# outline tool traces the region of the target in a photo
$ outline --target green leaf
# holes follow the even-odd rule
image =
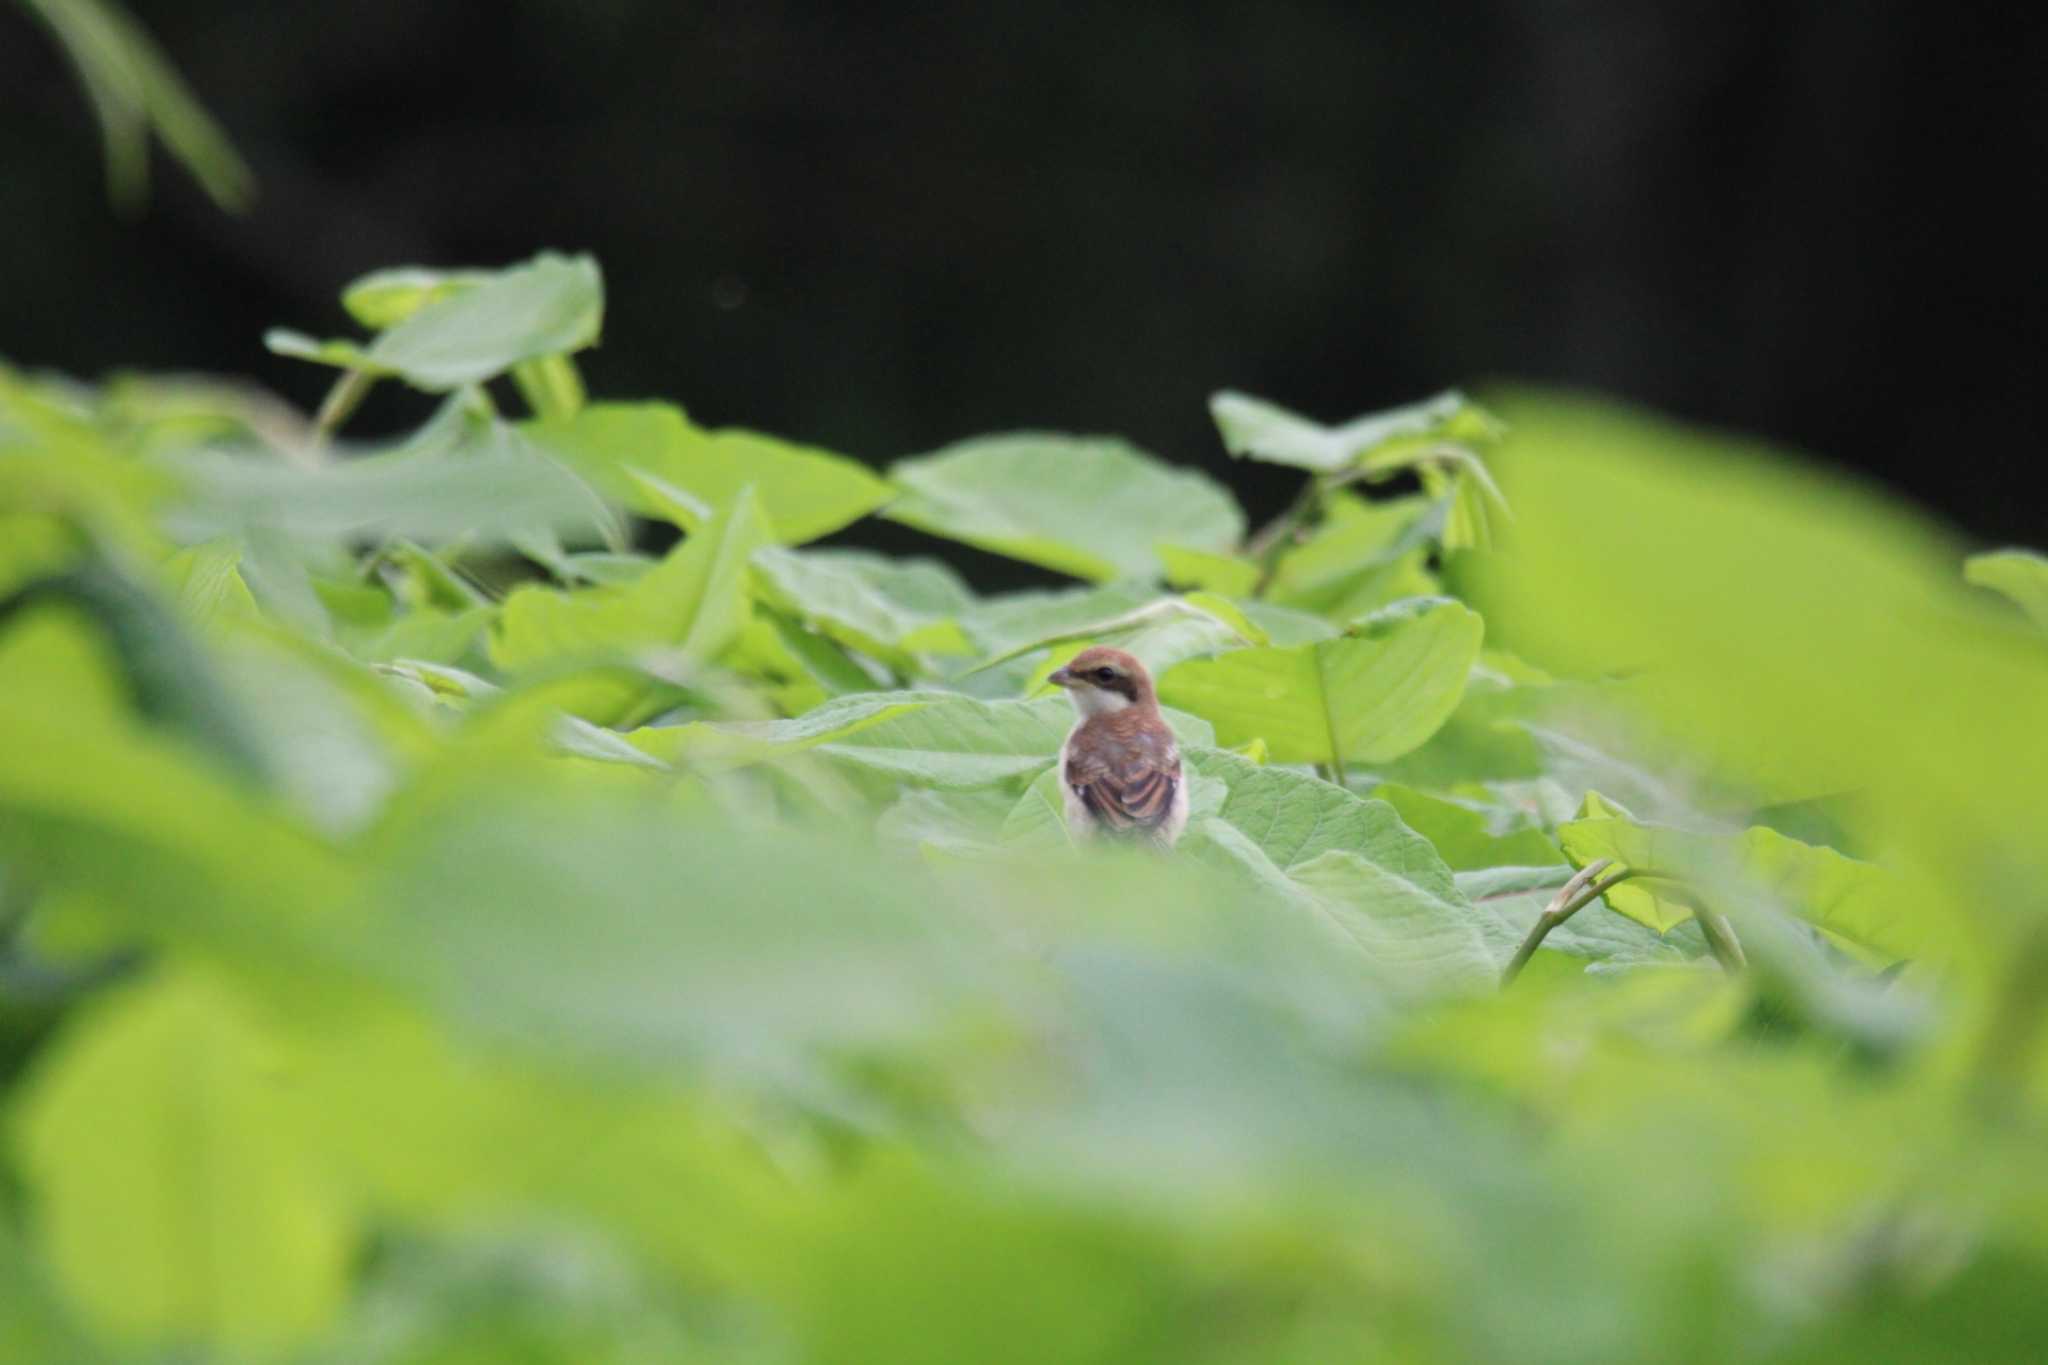
[[[1416,403],[1365,416],[1334,427],[1325,426],[1266,401],[1228,390],[1212,395],[1209,409],[1229,454],[1325,473],[1352,468],[1398,438],[1467,439],[1493,434],[1495,423],[1460,393],[1453,390]]]
[[[258,614],[257,604],[239,573],[241,546],[232,540],[214,540],[182,550],[165,564],[165,573],[176,590],[180,607],[194,621],[206,625],[222,618],[255,618]]]
[[[877,556],[847,551],[797,551],[772,547],[756,552],[751,564],[767,599],[841,643],[888,664],[904,675],[919,672],[914,656],[922,653],[967,654],[973,647],[951,614],[968,604],[968,593],[951,572],[927,560],[897,564]]]
[[[345,288],[342,295],[343,306],[359,324],[375,332],[387,329],[407,319],[424,306],[487,283],[493,278],[493,273],[485,270],[442,270],[417,267],[397,267],[375,271],[361,277]]]
[[[1851,859],[1831,849],[1806,844],[1759,825],[1738,834],[1708,834],[1638,822],[1596,793],[1588,794],[1584,817],[1559,827],[1558,840],[1575,867],[1606,857],[1635,874],[1605,895],[1609,906],[1662,934],[1705,907],[1740,919],[1747,906],[1760,903],[1803,918],[1839,940],[1890,961],[1919,956],[1929,947],[1901,878],[1879,867]]]
[[[141,1344],[203,1342],[230,1349],[276,1348],[307,1340],[330,1320],[345,1298],[358,1232],[332,1173],[319,1167],[316,1146],[281,1081],[275,1044],[238,1000],[210,977],[175,973],[105,1000],[80,1019],[40,1069],[16,1116],[17,1150],[37,1209],[44,1250],[66,1292],[113,1336]]]
[[[1490,827],[1487,812],[1465,803],[1425,793],[1397,784],[1382,784],[1373,790],[1373,796],[1392,805],[1407,825],[1428,838],[1452,868],[1459,871],[1505,866],[1536,866],[1563,864],[1561,850],[1537,829],[1522,827],[1502,834]]]
[[[1169,584],[1185,589],[1203,589],[1231,597],[1249,597],[1255,589],[1259,575],[1259,565],[1240,556],[1192,549],[1172,544],[1161,544],[1154,547]]]
[[[1598,897],[1544,937],[1542,949],[1596,962],[1620,964],[1684,962],[1703,956],[1706,950],[1697,928],[1689,922],[1661,935],[1635,919],[1617,913]],[[1504,963],[1525,938],[1574,869],[1555,863],[1545,866],[1494,866],[1457,873],[1458,889],[1491,927],[1482,929]]]
[[[752,485],[779,543],[798,544],[834,532],[877,508],[891,496],[890,486],[859,463],[829,452],[742,429],[706,430],[691,423],[680,408],[664,403],[597,403],[585,407],[570,420],[528,423],[525,428],[534,440],[604,490],[608,496],[643,515],[671,521],[691,532],[708,516],[730,505],[742,489]]]
[[[1022,591],[986,598],[966,609],[961,625],[982,650],[992,655],[1013,657],[1041,641],[1084,638],[1089,627],[1145,607],[1158,598],[1151,586],[1134,582],[1094,586]]]
[[[190,456],[175,463],[188,495],[181,515],[193,530],[214,535],[267,536],[330,540],[378,535],[434,542],[459,538],[500,545],[541,527],[578,535],[617,535],[612,514],[588,484],[535,449],[511,428],[496,426],[473,434],[459,450],[420,453],[402,447],[313,469],[227,456]]]
[[[727,515],[677,546],[662,562],[627,586],[568,592],[529,584],[514,591],[500,607],[488,645],[494,664],[516,675],[584,668],[612,668],[613,675],[581,678],[567,685],[559,700],[564,709],[604,725],[630,715],[655,689],[643,675],[616,673],[656,650],[667,656],[673,672],[710,662],[738,641],[751,616],[746,562],[769,538],[756,501],[744,491]]]
[[[1326,931],[1365,959],[1373,976],[1405,995],[1491,985],[1497,956],[1482,938],[1480,920],[1458,891],[1452,874],[1428,842],[1404,826],[1392,807],[1293,771],[1256,765],[1229,753],[1213,750],[1189,755],[1200,777],[1224,783],[1228,789],[1214,817],[1194,824],[1187,853],[1281,896],[1311,914]]]
[[[993,668],[1020,656],[1051,648],[1059,655],[1070,656],[1083,644],[1115,645],[1135,655],[1156,675],[1187,659],[1209,655],[1232,647],[1266,643],[1266,635],[1233,604],[1211,594],[1195,593],[1183,598],[1164,597],[1122,614],[1021,643],[977,665],[975,672]],[[1046,671],[1064,659],[1052,659],[1045,664]]]
[[[604,303],[602,280],[596,262],[587,256],[566,257],[544,252],[528,263],[497,272],[486,281],[425,303],[376,338],[366,356],[375,368],[399,375],[412,385],[433,392],[446,392],[492,378],[522,361],[582,349],[596,343],[601,327]]]
[[[1263,737],[1276,762],[1384,761],[1401,756],[1425,742],[1456,708],[1484,630],[1478,615],[1447,599],[1418,599],[1368,619],[1342,638],[1304,645],[1241,650],[1176,666],[1160,681],[1161,698],[1214,723],[1221,743],[1233,746]]]
[[[1967,582],[1996,591],[2020,607],[2035,625],[2048,629],[2048,557],[2032,551],[2013,549],[1975,555],[1965,561],[1964,577]]]
[[[985,702],[950,696],[915,708],[892,712],[877,723],[821,744],[817,751],[846,764],[902,782],[948,788],[1018,784],[1037,775],[1053,761],[1074,719],[1064,697],[1028,702]]]
[[[363,290],[350,310],[395,320],[366,347],[345,340],[319,341],[285,329],[272,329],[263,340],[273,353],[401,380],[428,392],[445,393],[487,381],[526,361],[580,350],[598,341],[605,299],[600,271],[591,257],[542,253],[527,263],[490,273],[458,272],[439,277],[446,287],[421,288],[370,275],[350,290]]]
[[[1170,467],[1121,440],[1022,432],[963,441],[932,454],[898,461],[888,472],[904,494],[884,511],[886,516],[925,531],[1087,579],[1152,578],[1161,571],[1153,546],[1164,543],[1217,554],[1234,547],[1244,531],[1243,516],[1226,492],[1202,474]]]
[[[148,188],[148,136],[153,130],[219,208],[235,213],[245,209],[254,193],[254,176],[227,136],[192,93],[159,46],[122,6],[102,0],[30,0],[28,8],[47,24],[79,72],[99,120],[105,147],[110,196],[126,209],[138,207]]]
[[[567,804],[539,792],[486,788],[472,782],[417,808],[375,848],[374,904],[386,908],[370,948],[376,968],[397,987],[478,1035],[550,1056],[664,1077],[695,1066],[758,1090],[817,1089],[830,1084],[820,1053],[909,1044],[985,995],[993,944],[961,930],[942,897],[909,866],[874,858],[861,841],[748,831],[701,819],[685,822],[638,792],[592,790]]]
[[[1425,565],[1431,546],[1440,538],[1445,519],[1442,500],[1414,496],[1373,503],[1344,492],[1326,500],[1324,518],[1305,542],[1287,551],[1279,561],[1268,595],[1272,601],[1346,621],[1405,596],[1428,595],[1437,591]]]
[[[356,343],[343,339],[318,339],[292,329],[272,328],[265,332],[262,339],[266,349],[275,355],[348,370],[359,370],[381,377],[390,377],[396,372],[372,361],[365,350]]]
[[[630,739],[638,748],[665,761],[718,769],[762,762],[809,749],[827,741],[846,736],[902,712],[955,700],[955,694],[911,691],[867,692],[832,699],[795,718],[760,721],[698,721],[676,726],[648,727],[631,732]]]

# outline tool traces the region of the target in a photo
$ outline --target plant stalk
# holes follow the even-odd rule
[[[1593,861],[1577,871],[1558,891],[1539,916],[1526,937],[1502,972],[1501,989],[1505,988],[1513,982],[1550,932],[1619,883],[1632,875],[1631,870],[1623,867],[1601,881],[1601,874],[1613,865],[1611,859],[1602,858]]]

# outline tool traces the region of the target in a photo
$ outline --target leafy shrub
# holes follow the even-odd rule
[[[0,1236],[0,1335],[9,1359],[564,1360],[2033,1360],[2048,1256],[2041,1018],[2048,991],[2048,645],[2038,633],[2048,562],[2016,552],[1981,558],[1967,588],[1944,535],[1866,492],[1757,448],[1566,394],[1457,395],[1329,428],[1236,393],[1213,403],[1229,451],[1302,469],[1302,497],[1254,532],[1223,488],[1116,440],[1035,433],[978,438],[874,472],[837,454],[755,432],[704,429],[673,404],[589,402],[570,355],[600,334],[602,285],[591,261],[545,256],[501,273],[382,272],[345,295],[368,342],[272,334],[272,346],[339,369],[313,424],[232,386],[131,378],[96,388],[0,369],[0,847],[12,1190]],[[1194,819],[1173,856],[1071,845],[1051,765],[1070,716],[1042,676],[1088,643],[1119,643],[1152,666],[1188,759]],[[811,544],[872,515],[1076,577],[1078,586],[984,597],[943,562]],[[333,436],[376,382],[445,396],[409,438],[338,459]],[[683,533],[651,554],[639,522]]]

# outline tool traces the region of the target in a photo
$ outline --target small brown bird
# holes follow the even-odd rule
[[[1079,839],[1103,835],[1142,838],[1168,849],[1176,842],[1188,820],[1189,799],[1175,736],[1158,709],[1153,684],[1143,665],[1129,653],[1108,647],[1091,647],[1049,675],[1049,681],[1066,689],[1080,717],[1063,745],[1060,766],[1068,828]]]

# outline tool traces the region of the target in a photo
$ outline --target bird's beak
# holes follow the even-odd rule
[[[1050,684],[1061,687],[1069,687],[1075,684],[1075,677],[1064,665],[1050,673],[1046,680]]]

